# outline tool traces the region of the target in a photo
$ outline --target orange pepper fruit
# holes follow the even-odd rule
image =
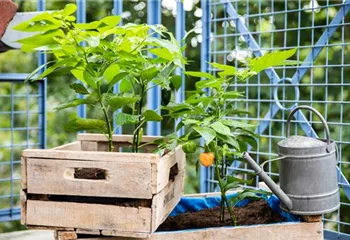
[[[200,154],[200,162],[203,166],[207,167],[211,166],[214,162],[214,154],[211,152],[205,152]]]

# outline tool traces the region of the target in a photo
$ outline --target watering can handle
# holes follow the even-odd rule
[[[330,145],[330,134],[328,126],[325,119],[323,117],[317,110],[309,106],[305,105],[300,105],[302,106],[298,106],[291,111],[288,117],[286,124],[286,134],[288,138],[290,135],[290,126],[291,120],[295,112],[296,112],[299,110],[304,109],[309,110],[316,114],[320,119],[324,126],[326,133],[327,140],[327,144]]]

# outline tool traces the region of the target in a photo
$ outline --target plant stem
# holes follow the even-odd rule
[[[221,177],[219,168],[217,164],[215,164],[215,169],[218,176],[218,179],[219,185],[221,192],[221,202],[220,217],[220,221],[224,221],[224,204],[226,203],[227,208],[230,215],[233,226],[235,226],[237,225],[235,216],[234,216],[231,205],[228,200],[226,196],[225,190],[221,188],[222,184],[223,184],[222,179]]]
[[[102,96],[99,83],[97,83],[98,92],[99,98],[99,102],[104,115],[105,121],[107,126],[108,136],[108,150],[109,152],[113,152],[113,147],[114,149],[113,142],[113,132],[110,119],[109,118],[108,113],[104,105],[102,100]]]
[[[133,147],[132,145],[133,152],[138,152],[138,142],[140,129],[140,125],[144,124],[143,123],[141,120],[142,116],[142,112],[143,100],[145,89],[145,85],[141,84],[141,96],[138,105],[138,110],[139,120],[137,124],[135,125],[135,129],[133,135],[134,133],[133,140]]]

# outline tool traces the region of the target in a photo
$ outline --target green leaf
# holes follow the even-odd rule
[[[71,101],[69,101],[65,103],[63,103],[54,108],[56,110],[60,110],[64,109],[78,106],[84,104],[94,104],[98,102],[98,98],[93,95],[91,95],[86,98],[80,99],[75,99]]]
[[[120,70],[120,68],[118,64],[114,63],[110,65],[109,66],[104,72],[103,75],[109,83],[113,80],[113,78],[119,74]]]
[[[120,23],[121,17],[122,16],[107,16],[100,20],[100,22],[104,23],[109,26],[116,26]]]
[[[37,73],[48,65],[55,62],[56,61],[50,61],[48,62],[47,62],[44,64],[36,68],[33,72],[29,74],[25,80],[25,82],[32,80],[33,76],[35,76]],[[40,80],[36,78],[35,78],[34,80]]]
[[[241,128],[245,129],[248,128],[252,128],[256,127],[256,125],[244,123],[245,122],[240,122],[240,121],[224,119],[225,120],[220,120],[222,124],[223,124],[230,127]]]
[[[147,121],[161,121],[163,119],[162,116],[159,115],[156,111],[152,110],[146,110],[143,114],[143,116],[146,122]]]
[[[61,12],[62,15],[67,16],[68,16],[76,12],[77,8],[78,7],[74,4],[67,4],[63,10]]]
[[[236,68],[232,66],[220,64],[212,62],[213,63],[208,63],[212,66],[218,69],[223,70],[223,71],[218,73],[220,77],[221,76],[236,76],[238,72]]]
[[[237,140],[234,139],[234,138],[229,135],[217,134],[217,137],[223,141],[225,143],[231,146],[237,150],[240,151],[240,146]]]
[[[75,117],[77,118],[75,118],[71,120],[66,124],[64,126],[65,131],[72,132],[82,131],[89,130],[96,130],[102,133],[105,133],[106,131],[106,124],[104,121],[96,119],[90,119]]]
[[[142,71],[140,75],[142,79],[147,80],[151,80],[157,76],[159,72],[157,68],[154,66],[151,67],[146,69]]]
[[[64,38],[65,36],[64,32],[60,29],[56,29],[44,33],[42,34],[38,34],[25,38],[18,40],[17,42],[21,43],[24,45],[26,44],[34,46],[39,46],[53,44],[58,42],[53,39],[56,37],[60,37]]]
[[[120,92],[126,93],[133,89],[133,84],[132,86],[131,80],[130,80],[126,78],[125,78],[120,82],[119,89],[120,87]]]
[[[290,50],[284,51],[279,51],[265,54],[264,56],[257,58],[255,58],[249,61],[248,66],[249,66],[251,71],[259,72],[268,68],[275,66],[284,65],[284,61],[294,55],[297,49],[295,48]]]
[[[83,84],[79,83],[74,83],[70,85],[70,88],[74,90],[76,93],[84,95],[89,94],[89,91],[87,90]]]
[[[74,27],[77,28],[84,30],[88,30],[97,29],[101,24],[101,22],[99,21],[92,21],[94,22],[86,23],[80,23],[74,24]]]
[[[85,70],[83,73],[83,78],[85,83],[86,82],[87,85],[95,89],[97,89],[97,84],[95,80],[96,80],[95,77],[92,76],[89,72]]]
[[[54,108],[56,110],[60,110],[64,109],[78,106],[86,103],[86,100],[84,99],[74,99],[74,100],[66,102],[67,103],[63,103]]]
[[[225,135],[229,135],[227,136],[231,135],[231,131],[229,127],[226,126],[220,122],[215,122],[210,125],[210,126],[213,130],[220,134]]]
[[[204,139],[206,143],[207,144],[208,144],[215,139],[216,135],[216,132],[210,128],[208,127],[193,127],[193,129],[201,135]]]
[[[173,85],[175,87],[176,91],[179,90],[182,85],[182,77],[178,75],[173,75],[170,79],[170,81]]]
[[[111,107],[111,111],[114,111],[125,106],[129,104],[133,104],[137,102],[139,98],[138,97],[128,96],[111,96],[113,97],[108,97],[107,100],[108,105]]]
[[[110,89],[117,83],[124,78],[130,73],[127,72],[120,72],[120,73],[113,77],[113,78],[109,83],[109,89]]]
[[[116,115],[115,120],[116,126],[120,126],[128,124],[136,124],[138,122],[139,118],[138,116],[134,115],[127,114],[122,112],[117,112]]]
[[[240,135],[239,137],[241,142],[244,143],[246,143],[250,145],[255,149],[257,149],[257,143],[256,139],[251,136],[245,135]]]
[[[199,120],[191,119],[185,119],[182,121],[184,125],[195,124],[200,124],[200,121]]]
[[[243,96],[242,93],[234,91],[228,91],[223,93],[223,98],[226,99],[235,99],[239,97],[242,97]]]
[[[45,32],[45,31],[57,29],[61,27],[60,25],[53,24],[48,22],[45,24],[40,23],[42,22],[37,22],[27,21],[21,23],[12,29],[19,31],[26,32]]]
[[[187,71],[184,73],[189,76],[196,77],[211,79],[212,79],[216,78],[212,75],[208,73],[203,72]]]
[[[149,50],[149,52],[161,58],[165,59],[169,61],[173,61],[172,53],[167,49],[165,48],[153,48]]]
[[[196,84],[195,85],[197,90],[200,90],[204,88],[217,88],[217,89],[221,88],[222,84],[223,84],[223,80],[221,79],[211,79],[209,80],[203,80],[196,82]]]

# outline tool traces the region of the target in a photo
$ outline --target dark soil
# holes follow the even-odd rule
[[[191,212],[180,214],[176,216],[172,217],[168,217],[163,224],[159,227],[157,231],[171,231],[204,228],[214,227],[233,226],[227,209],[225,211],[225,221],[221,223],[219,219],[220,213],[220,208],[216,207],[218,208],[206,209],[196,212]],[[256,200],[258,201],[253,201],[244,207],[237,208],[233,208],[234,215],[236,216],[237,221],[237,225],[247,225],[264,224],[282,222],[282,217],[278,213],[274,213],[269,206],[264,200]]]
[[[82,179],[97,180],[101,180],[106,179],[106,171],[102,169],[96,168],[75,168],[74,174],[74,178],[77,179]]]
[[[177,176],[179,172],[178,166],[177,162],[175,165],[170,168],[169,179],[169,181],[174,181],[176,176]]]

